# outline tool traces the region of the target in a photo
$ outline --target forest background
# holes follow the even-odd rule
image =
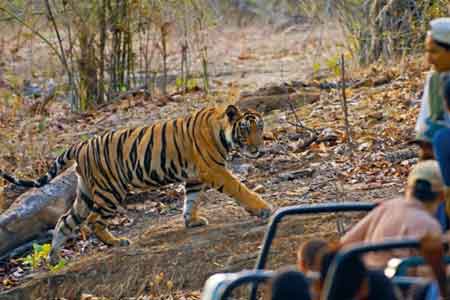
[[[416,158],[414,148],[405,144],[411,137],[422,89],[424,75],[428,68],[423,62],[423,43],[430,19],[449,15],[449,3],[444,0],[167,0],[0,0],[0,167],[19,176],[35,177],[44,173],[52,160],[72,143],[114,128],[146,124],[184,114],[203,106],[227,103],[248,103],[265,112],[270,161],[280,163],[275,171],[260,163],[252,170],[248,161],[234,170],[277,206],[322,202],[337,198],[382,198],[401,191],[404,178]],[[34,271],[15,261],[7,268],[0,267],[2,290],[20,285],[29,274],[48,269],[44,265]],[[180,194],[163,191],[172,202],[152,207],[162,218],[155,221],[164,232],[165,213],[170,217],[180,213]],[[163,295],[168,290],[184,291],[183,285],[171,277],[163,290],[146,287],[150,293]],[[15,200],[3,194],[0,198],[0,209],[5,209]],[[201,280],[195,283],[183,278],[191,290],[198,290]],[[137,280],[131,289],[137,295],[142,282]],[[321,232],[326,233],[330,225],[320,220]],[[273,175],[274,179],[264,181],[265,174]],[[0,187],[7,189],[3,181]]]

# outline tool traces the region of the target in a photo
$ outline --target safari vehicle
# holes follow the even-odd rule
[[[269,280],[273,276],[274,272],[270,270],[265,270],[267,258],[279,224],[286,216],[325,213],[352,212],[368,212],[377,205],[372,203],[350,202],[335,204],[328,204],[306,205],[291,206],[279,209],[272,217],[268,226],[254,270],[246,270],[235,273],[220,273],[212,275],[206,282],[202,294],[202,300],[224,300],[229,299],[235,290],[244,287],[250,288],[250,293],[248,293],[246,298],[250,300],[256,300],[257,296],[258,287]],[[326,284],[326,299],[333,299],[333,294],[336,288],[333,284],[333,279],[339,272],[339,267],[347,258],[357,255],[362,255],[369,252],[385,251],[394,249],[411,248],[419,248],[420,244],[418,240],[407,240],[403,241],[393,241],[377,244],[356,246],[338,253],[335,260],[330,269]],[[429,284],[430,279],[406,276],[408,268],[417,266],[425,263],[423,258],[414,256],[406,259],[393,259],[388,266],[385,273],[400,290],[405,290],[411,286],[424,285]],[[450,262],[450,258],[445,256],[445,263]]]

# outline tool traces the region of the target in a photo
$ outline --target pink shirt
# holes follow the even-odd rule
[[[375,243],[390,240],[395,240],[411,238],[412,239],[418,239],[422,237],[427,233],[442,233],[440,225],[436,219],[427,211],[422,203],[415,199],[410,199],[398,198],[393,200],[385,201],[376,207],[341,238],[341,243],[345,245],[364,242],[369,243]],[[395,257],[403,257],[413,255],[412,251],[406,250],[397,250],[394,252],[388,252],[370,253],[366,255],[365,261],[368,266],[375,267],[384,267],[390,258]]]

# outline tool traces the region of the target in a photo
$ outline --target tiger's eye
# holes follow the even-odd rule
[[[264,122],[261,120],[260,119],[257,123],[257,128],[259,129],[263,129],[264,127]]]

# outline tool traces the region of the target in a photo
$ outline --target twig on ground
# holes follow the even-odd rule
[[[288,103],[288,104],[295,119],[296,123],[293,123],[289,121],[287,121],[287,123],[294,126],[298,128],[304,129],[308,131],[317,136],[318,136],[317,132],[314,128],[310,128],[304,125],[298,117],[295,111],[295,109],[292,103]]]
[[[345,127],[346,135],[346,140],[348,147],[349,145],[350,153],[350,157],[352,157],[353,153],[353,149],[351,133],[351,128],[349,123],[348,112],[347,100],[345,86],[345,66],[344,55],[341,55],[341,72],[342,80],[341,84],[342,94],[342,106],[344,114]]]
[[[296,151],[303,151],[316,141],[318,140],[319,135],[315,129],[314,128],[310,128],[304,125],[301,121],[296,114],[294,107],[292,103],[288,103],[290,107],[292,114],[293,114],[296,121],[295,123],[288,121],[286,122],[289,124],[298,128],[308,131],[310,135],[309,139],[305,140],[302,144],[297,147]]]
[[[345,232],[345,227],[342,213],[336,213],[336,224],[337,230],[340,236],[342,236]],[[335,184],[337,198],[336,196],[336,202],[339,203],[343,202],[341,198],[344,194],[345,196],[345,191],[343,186],[338,178]]]
[[[146,84],[142,85],[135,88],[121,93],[119,93],[113,97],[112,96],[111,102],[114,102],[123,99],[129,98],[138,94],[142,94],[146,97],[150,97],[152,95],[151,94]],[[100,107],[105,107],[109,104],[108,103],[103,105]]]
[[[346,142],[348,146],[349,150],[349,155],[351,159],[353,156],[353,148],[351,128],[349,121],[347,101],[346,93],[345,70],[345,63],[344,56],[342,53],[341,58],[341,78],[342,100],[341,102],[344,115],[345,128],[346,136]],[[342,202],[341,196],[345,195],[345,191],[341,180],[338,175],[336,183],[336,192],[337,196],[336,202]],[[344,235],[345,229],[343,215],[337,212],[336,217],[337,217],[336,221],[337,229],[340,235]]]

